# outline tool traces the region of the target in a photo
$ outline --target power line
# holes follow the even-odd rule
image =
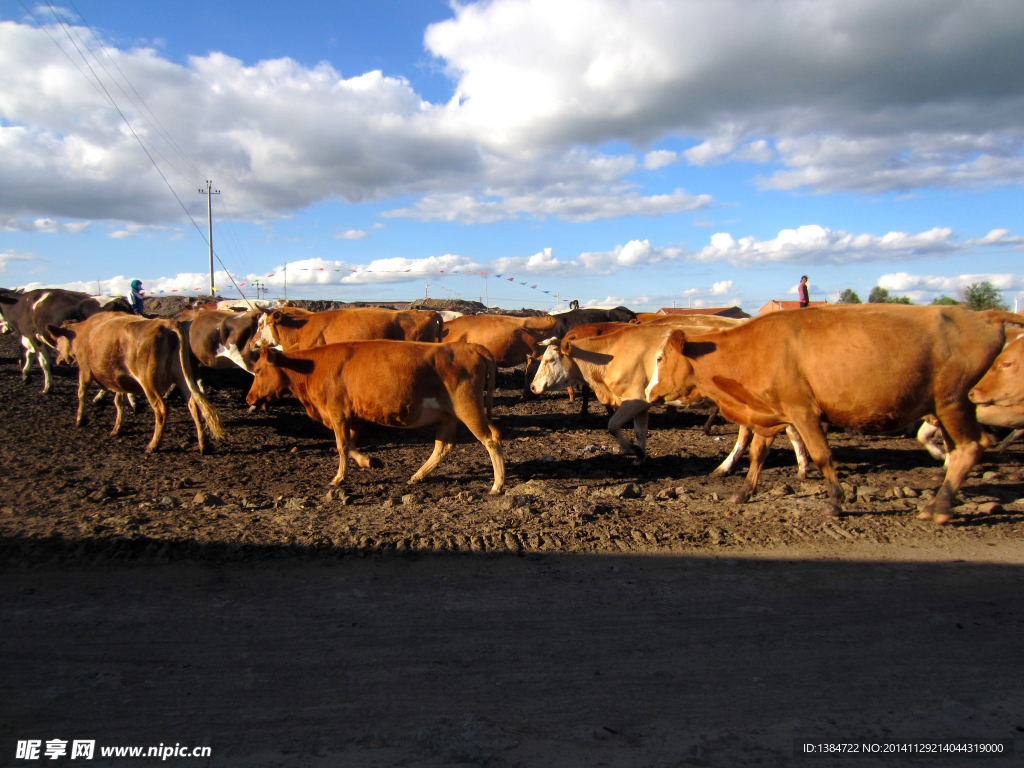
[[[24,4],[21,0],[17,0],[23,9],[35,20],[37,24],[49,37],[93,87],[103,95],[120,116],[181,208],[203,240],[210,246],[210,241],[203,235],[202,231],[179,197],[143,142],[123,112],[118,106],[102,82],[76,44],[52,4],[49,5],[51,11],[88,68],[92,74],[96,78],[96,82],[89,78],[74,60]],[[211,248],[211,252],[223,268],[229,279],[243,297],[244,295],[219,256]]]

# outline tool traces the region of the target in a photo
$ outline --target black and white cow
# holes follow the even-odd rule
[[[50,353],[56,348],[55,340],[47,330],[48,325],[59,327],[64,321],[80,322],[100,311],[119,311],[119,306],[115,301],[106,306],[87,294],[60,289],[36,289],[22,294],[0,293],[0,312],[11,329],[19,335],[26,354],[22,372],[23,381],[27,383],[33,354],[38,361],[44,375],[44,393],[48,393],[52,386]]]

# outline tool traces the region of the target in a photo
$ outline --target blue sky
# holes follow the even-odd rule
[[[348,300],[487,295],[492,306],[549,308],[573,298],[590,305],[625,304],[636,309],[737,304],[752,312],[771,299],[792,298],[800,274],[809,274],[813,299],[833,299],[848,286],[865,298],[875,284],[922,303],[982,279],[992,280],[1011,304],[1024,296],[1020,259],[1024,238],[1024,7],[1018,2],[725,0],[717,1],[502,0],[454,5],[437,2],[152,4],[86,0],[54,7],[0,2],[0,284],[120,292],[137,276],[151,294],[207,286],[207,245],[175,198],[175,194],[205,234],[205,199],[196,188],[213,179],[217,288],[235,298],[225,267],[248,296],[257,277],[279,296],[286,262],[289,296]],[[151,162],[116,110],[120,109],[155,161]]]

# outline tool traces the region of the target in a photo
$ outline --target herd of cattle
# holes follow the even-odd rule
[[[464,423],[489,453],[495,475],[491,493],[501,493],[506,478],[502,444],[491,415],[497,368],[526,366],[523,399],[552,390],[580,388],[590,389],[612,414],[607,428],[638,466],[645,457],[649,408],[655,403],[714,403],[721,415],[740,426],[737,444],[715,473],[726,474],[749,446],[750,467],[741,490],[731,501],[742,503],[754,492],[770,446],[780,430],[788,433],[804,478],[810,459],[821,470],[829,496],[823,515],[840,515],[843,495],[825,436],[830,425],[867,433],[894,432],[924,419],[923,433],[941,434],[947,450],[945,482],[919,516],[947,523],[955,493],[990,441],[980,425],[1024,428],[1024,336],[1008,342],[1005,325],[1024,325],[1024,316],[998,311],[973,312],[957,306],[839,305],[775,313],[746,321],[707,315],[667,316],[635,313],[621,306],[613,310],[575,309],[563,314],[522,318],[499,315],[444,317],[435,311],[364,308],[310,312],[291,305],[241,310],[211,304],[187,310],[170,320],[134,316],[122,299],[104,305],[84,294],[50,288],[22,293],[0,289],[0,323],[22,339],[25,381],[34,357],[44,373],[44,392],[51,390],[51,363],[77,363],[79,370],[78,424],[85,422],[88,390],[94,386],[114,393],[118,434],[125,401],[144,394],[156,416],[148,452],[159,447],[166,418],[165,395],[177,385],[196,425],[200,452],[224,436],[219,418],[193,373],[195,367],[238,366],[255,376],[246,401],[256,408],[290,395],[301,402],[310,416],[335,432],[340,462],[331,485],[344,484],[349,457],[363,468],[373,463],[354,446],[361,426],[367,422],[396,427],[436,426],[434,451],[409,482],[421,482],[454,447],[458,421]],[[631,418],[636,436],[635,446],[621,432]]]

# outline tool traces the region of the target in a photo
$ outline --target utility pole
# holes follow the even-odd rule
[[[485,272],[483,276],[484,277],[485,287],[485,306],[489,306],[489,295],[487,283],[487,275]]]
[[[214,272],[212,236],[212,194],[220,194],[220,190],[211,190],[212,180],[206,180],[206,190],[199,189],[199,194],[206,194],[208,201],[208,234],[209,256],[210,284],[210,291],[211,297],[215,297]]]
[[[283,278],[283,286],[284,300],[287,300],[287,262],[284,263]]]

